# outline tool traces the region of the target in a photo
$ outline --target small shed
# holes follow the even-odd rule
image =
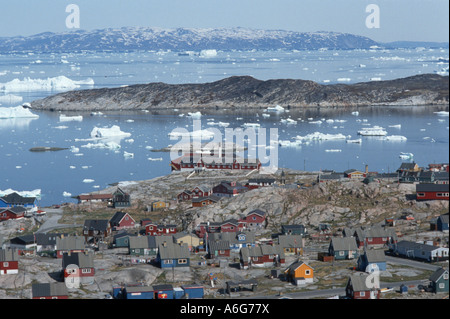
[[[174,290],[172,285],[168,284],[164,284],[160,285],[157,285],[153,286],[154,291],[155,295],[155,299],[174,299]]]
[[[187,299],[200,299],[204,297],[204,287],[200,285],[184,285],[180,287],[184,290],[184,297]]]
[[[129,287],[125,287],[123,290],[122,295],[124,299],[154,299],[154,288],[151,286],[131,286]]]

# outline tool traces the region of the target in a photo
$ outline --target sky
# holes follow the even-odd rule
[[[37,0],[0,0],[0,37],[25,36],[45,32],[70,32],[78,28],[67,28],[66,19],[72,12],[66,12],[66,8],[70,3],[79,7],[79,29],[86,30],[127,27],[196,28],[222,28],[243,27],[255,29],[282,30],[303,32],[326,31],[343,32],[366,36],[378,42],[407,41],[449,42],[449,0],[443,0]],[[377,9],[367,10],[374,4]]]

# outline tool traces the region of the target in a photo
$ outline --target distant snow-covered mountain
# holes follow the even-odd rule
[[[169,50],[178,51],[214,49],[219,50],[275,50],[279,49],[300,50],[314,50],[323,48],[334,49],[366,49],[379,44],[366,37],[346,33],[330,32],[298,32],[279,30],[259,30],[244,28],[227,28],[207,29],[179,28],[173,29],[132,27],[88,31],[80,30],[62,33],[55,33],[47,32],[25,37],[21,36],[0,38],[0,52],[21,51],[29,51],[54,52],[62,51],[67,52],[85,50],[111,50],[115,51],[132,50]]]

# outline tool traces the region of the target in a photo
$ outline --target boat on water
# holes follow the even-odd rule
[[[358,134],[364,136],[383,136],[387,135],[387,130],[386,132],[384,128],[377,126],[373,126],[375,127],[368,127],[358,131]]]

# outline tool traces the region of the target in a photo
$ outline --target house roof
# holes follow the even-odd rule
[[[107,220],[85,220],[84,227],[85,230],[91,230],[106,231],[109,227],[109,221]]]
[[[366,273],[356,273],[349,276],[349,281],[350,281],[353,288],[353,291],[364,291],[371,290],[367,287],[366,282],[366,278],[370,275]]]
[[[447,270],[443,268],[439,268],[430,276],[429,280],[433,282],[435,282],[439,280],[443,274],[447,273],[448,275],[448,270]]]
[[[221,198],[219,196],[211,195],[210,196],[197,198],[193,198],[192,201],[193,202],[202,202],[208,200],[212,201],[213,202],[218,202]]]
[[[267,213],[259,209],[255,209],[251,211],[246,215],[248,216],[254,214],[256,214],[262,217],[264,217],[266,214]]]
[[[65,268],[70,265],[75,265],[79,267],[80,268],[94,268],[94,257],[93,253],[64,253],[62,259],[62,267]]]
[[[18,261],[18,253],[16,249],[0,249],[0,262],[9,261]]]
[[[384,250],[380,249],[371,249],[365,251],[365,255],[368,262],[371,263],[386,262],[386,258]]]
[[[305,265],[309,268],[313,269],[312,267],[302,261],[298,261],[293,263],[284,271],[289,270],[294,271],[304,264]]]
[[[286,248],[296,248],[303,247],[302,235],[279,235],[278,238],[278,243],[281,247]]]
[[[125,288],[127,293],[131,293],[148,292],[154,292],[154,290],[155,290],[153,286],[128,286],[126,287]]]
[[[449,184],[444,184],[424,183],[418,183],[420,184],[416,184],[416,192],[449,192]]]
[[[442,215],[441,215],[437,218],[440,219],[443,224],[449,224],[449,214],[447,213]]]
[[[21,205],[32,204],[36,201],[36,197],[24,197],[15,192],[13,192],[0,198],[3,199],[4,202],[12,204],[17,204]]]
[[[278,255],[282,258],[284,258],[285,257],[283,249],[278,245],[262,245],[258,246],[250,247],[245,247],[241,248],[240,252],[243,258],[246,259],[250,257],[261,257],[267,255]]]
[[[16,206],[7,208],[4,209],[0,209],[0,213],[5,212],[3,211],[8,211],[16,215],[24,214],[27,211],[26,208],[25,208],[21,206]]]
[[[67,296],[68,292],[66,284],[63,282],[53,282],[51,283],[37,283],[32,285],[32,296],[35,297],[40,297],[61,296]]]
[[[116,212],[110,220],[110,222],[112,225],[116,225],[120,223],[123,218],[127,215],[134,221],[134,220],[129,214],[124,212],[119,211],[117,212]]]
[[[80,236],[70,236],[69,237],[65,237],[61,238],[57,236],[56,241],[57,250],[80,250],[85,249],[85,238]]]
[[[247,231],[245,232],[233,232],[213,233],[209,234],[209,240],[223,240],[227,241],[232,244],[245,243],[254,243],[255,241],[255,234],[256,233]],[[239,241],[238,239],[240,235],[245,235],[245,241]]]
[[[413,250],[413,249],[426,251],[430,252],[439,249],[439,247],[418,243],[413,242],[409,241],[400,241],[395,245],[398,250],[398,248],[405,249],[409,249]]]
[[[209,240],[208,242],[209,250],[214,252],[215,251],[226,250],[230,250],[230,242],[226,240]]]
[[[190,253],[187,245],[185,244],[181,245],[172,243],[173,242],[166,242],[164,245],[164,243],[159,245],[158,252],[161,260],[162,259],[169,259],[186,258],[186,259],[190,258]]]
[[[355,237],[333,237],[331,240],[331,246],[332,244],[334,250],[337,251],[350,250],[355,251],[358,249]]]

